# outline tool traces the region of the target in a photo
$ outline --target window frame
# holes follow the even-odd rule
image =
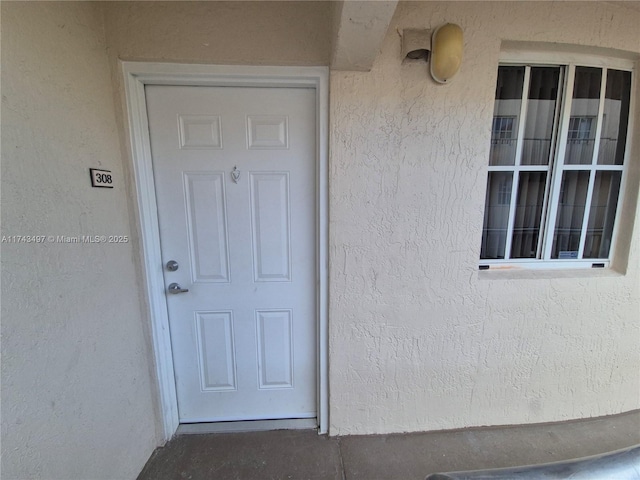
[[[626,190],[636,112],[638,73],[636,62],[630,58],[559,51],[536,51],[513,48],[502,51],[496,68],[506,66],[545,67],[561,67],[559,86],[557,112],[555,116],[550,161],[547,167],[547,182],[551,182],[549,192],[545,195],[540,222],[540,237],[538,241],[538,255],[534,258],[478,259],[480,270],[490,270],[519,268],[526,269],[563,269],[610,268],[616,253],[616,246],[619,242],[620,219]],[[621,178],[608,258],[551,258],[563,173],[572,170],[589,172],[589,183],[585,206],[590,209],[596,172],[603,171],[621,171]],[[566,143],[569,137],[573,86],[576,66],[602,68],[603,72],[601,81],[598,113],[595,118],[596,124],[594,154],[596,161],[589,164],[565,164]],[[597,160],[602,125],[604,121],[603,106],[606,95],[606,80],[605,69],[631,71],[631,87],[624,155],[622,165],[598,165]],[[509,253],[514,231],[514,220],[518,194],[518,185],[515,177],[528,170],[541,170],[540,165],[520,165],[519,157],[513,166],[492,165],[487,161],[487,172],[512,172],[511,198],[505,250],[505,256]],[[588,211],[583,217],[578,255],[584,253],[590,215]],[[524,130],[527,97],[527,83],[525,83],[519,127]],[[520,157],[523,148],[519,147],[515,156]],[[495,116],[491,116],[492,131]],[[491,132],[491,144],[495,140]]]

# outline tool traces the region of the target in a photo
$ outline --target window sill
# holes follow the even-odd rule
[[[493,265],[489,270],[478,270],[478,280],[522,280],[580,278],[609,278],[622,277],[625,275],[610,266],[605,268],[572,268],[568,266],[564,268],[544,268],[544,266],[538,266],[535,268],[528,268],[521,265],[510,265],[504,264],[499,266]]]

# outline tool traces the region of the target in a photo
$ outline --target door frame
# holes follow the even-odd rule
[[[328,386],[328,72],[328,67],[233,66],[119,61],[123,75],[130,150],[132,161],[139,233],[139,243],[153,349],[160,411],[165,441],[169,440],[179,428],[178,409],[168,315],[164,285],[158,220],[144,85],[227,86],[313,88],[316,92],[316,234],[317,372],[317,418],[319,433],[327,433],[329,405]]]

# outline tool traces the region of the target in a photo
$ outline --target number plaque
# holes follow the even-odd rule
[[[91,168],[90,171],[92,187],[107,188],[113,188],[113,179],[111,171]]]

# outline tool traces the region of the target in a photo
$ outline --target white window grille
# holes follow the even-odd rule
[[[533,266],[607,266],[615,239],[615,228],[627,147],[627,132],[631,101],[632,65],[624,68],[574,63],[559,64],[547,63],[537,65],[524,62],[520,64],[504,64],[499,67],[496,91],[480,262],[482,268],[508,263],[516,263]]]

